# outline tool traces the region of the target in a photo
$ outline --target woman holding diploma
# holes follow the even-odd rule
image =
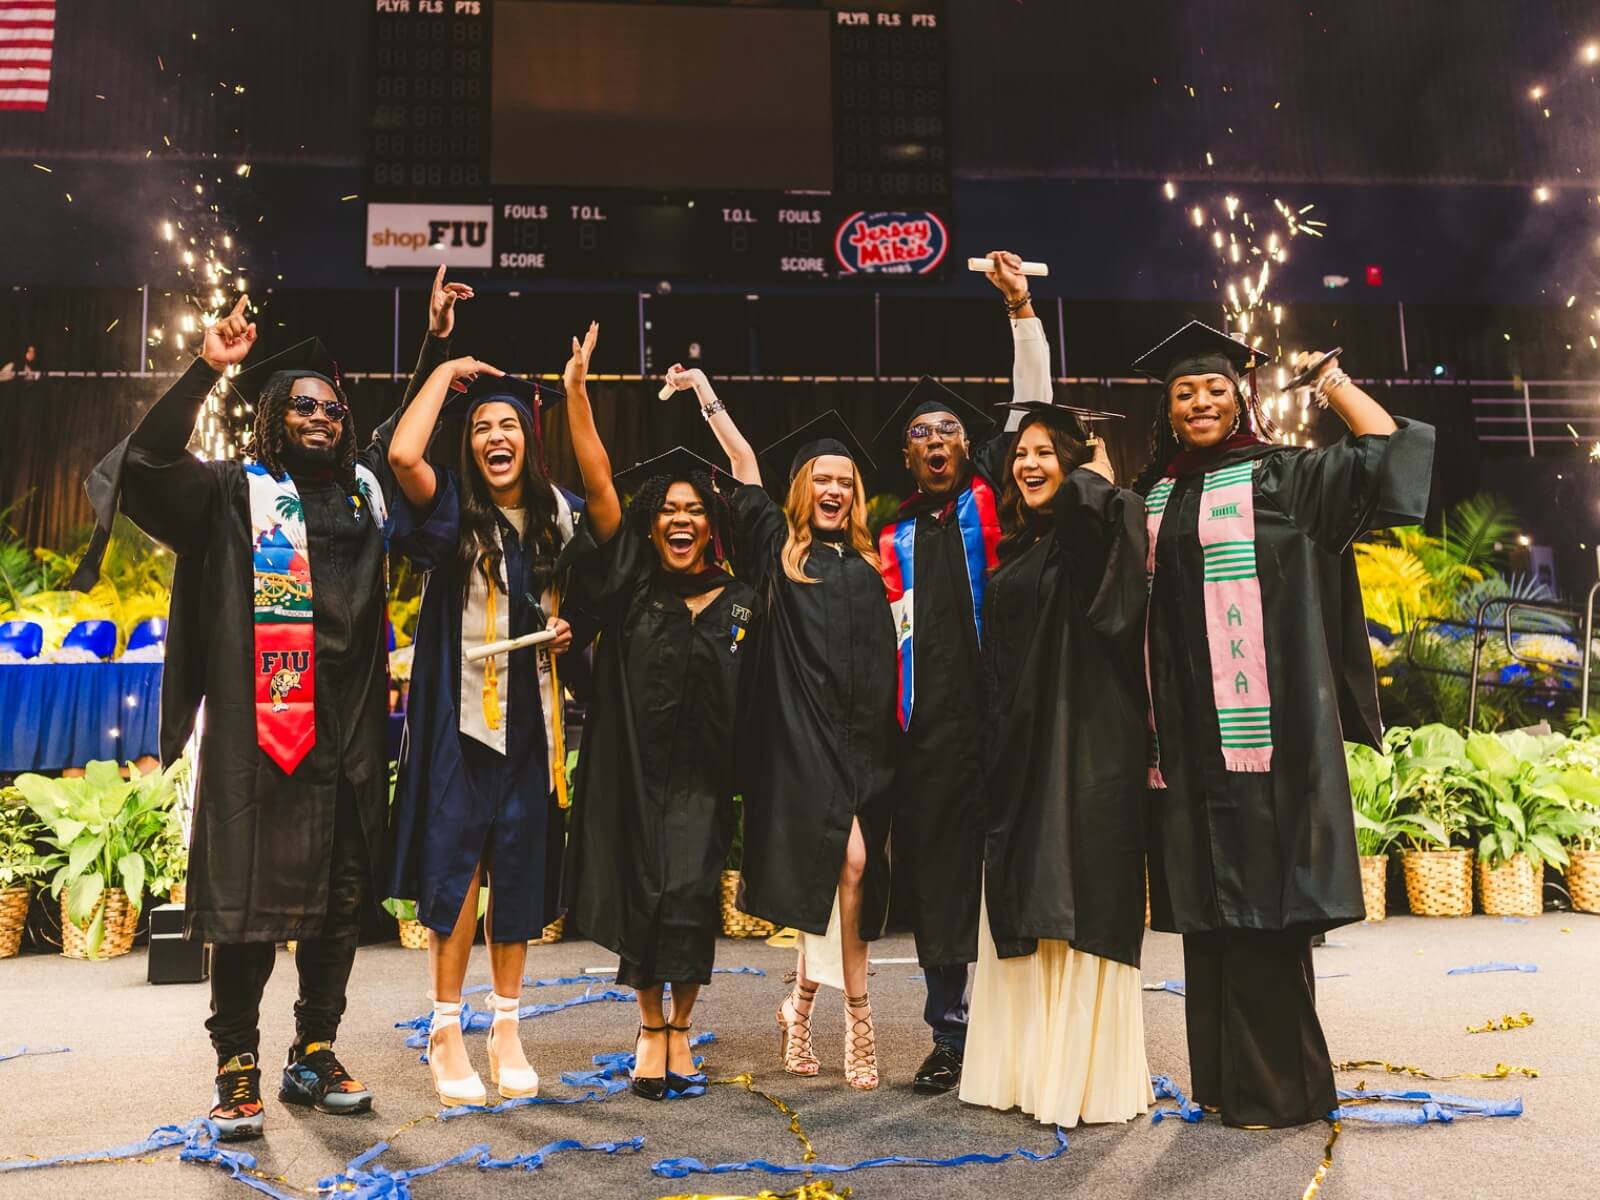
[[[551,484],[537,449],[541,394],[537,387],[472,358],[456,358],[434,369],[399,422],[388,455],[403,497],[391,518],[391,548],[428,576],[417,628],[407,734],[391,821],[389,895],[415,900],[418,918],[429,929],[433,1016],[427,1062],[442,1104],[486,1104],[486,1090],[467,1055],[460,1027],[461,992],[476,925],[480,887],[491,886],[485,924],[494,986],[488,1051],[491,1081],[504,1099],[537,1095],[538,1079],[516,1035],[527,943],[557,914],[565,782],[557,656],[572,645],[572,630],[558,615],[557,558],[572,535],[582,501]],[[424,455],[446,402],[466,413],[456,468],[435,468]],[[555,636],[543,645],[469,659],[467,650],[545,629]]]

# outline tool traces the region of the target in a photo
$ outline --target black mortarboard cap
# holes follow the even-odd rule
[[[455,392],[447,402],[444,411],[448,415],[468,416],[480,405],[494,401],[505,401],[521,409],[525,417],[531,421],[561,403],[565,397],[564,391],[543,384],[535,380],[510,375],[500,376],[480,374],[466,387]]]
[[[872,445],[886,465],[900,462],[905,443],[905,432],[915,418],[936,411],[950,412],[960,420],[965,428],[969,442],[976,442],[994,427],[994,420],[936,379],[924,375],[905,397],[873,438]]]
[[[763,479],[769,487],[779,488],[791,482],[805,462],[822,455],[839,455],[853,460],[859,475],[866,476],[874,469],[873,461],[837,410],[830,409],[774,443],[761,452],[760,457]]]
[[[1136,360],[1134,368],[1147,376],[1164,384],[1184,375],[1222,374],[1237,383],[1243,374],[1266,363],[1269,357],[1229,335],[1196,320],[1191,321]]]
[[[627,495],[635,494],[645,482],[657,476],[667,476],[670,481],[689,480],[692,473],[702,472],[709,476],[717,469],[711,463],[682,445],[614,474],[613,479],[619,493]]]
[[[1024,413],[1023,421],[1018,425],[1018,433],[1031,420],[1042,420],[1064,430],[1074,437],[1085,439],[1094,433],[1093,425],[1102,421],[1125,419],[1125,414],[1103,411],[1059,402],[1053,400],[1044,402],[1005,402],[997,406],[1003,409]]]
[[[319,378],[338,388],[342,387],[338,365],[319,338],[312,337],[290,347],[241,371],[229,380],[230,385],[244,402],[254,405],[267,384],[276,374],[285,373],[292,378]]]

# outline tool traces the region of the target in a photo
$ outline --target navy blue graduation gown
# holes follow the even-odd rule
[[[461,650],[465,575],[457,553],[460,531],[460,483],[452,472],[440,470],[438,492],[431,510],[421,513],[398,495],[391,518],[390,548],[429,574],[417,625],[405,738],[390,821],[387,895],[414,900],[421,924],[444,933],[453,928],[479,861],[489,862],[493,903],[490,936],[496,943],[533,939],[557,914],[564,819],[552,796],[536,648],[520,649],[508,655],[507,752],[503,755],[460,731]],[[510,589],[509,633],[512,638],[535,632],[537,598],[522,581]],[[527,561],[514,528],[500,518],[505,579],[526,581]],[[576,518],[583,501],[566,492]]]

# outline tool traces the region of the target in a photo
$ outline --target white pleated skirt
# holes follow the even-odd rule
[[[1041,939],[1034,955],[1000,960],[990,932],[985,901],[979,920],[979,952],[970,1005],[969,1025],[959,1097],[964,1102],[1007,1111],[1016,1107],[1044,1124],[1071,1128],[1080,1123],[1126,1122],[1148,1111],[1154,1099],[1144,1043],[1142,981],[1137,968],[1074,950],[1066,941]]]

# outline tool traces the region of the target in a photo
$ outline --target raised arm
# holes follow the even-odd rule
[[[992,265],[985,277],[1002,293],[1014,340],[1013,401],[1020,403],[1048,403],[1052,397],[1049,350],[1041,322],[1036,318],[1026,277],[1021,274],[1021,257],[1011,252],[995,251],[988,256]],[[1013,411],[1008,416],[1005,426],[1007,432],[1014,432],[1020,425],[1023,414]]]
[[[728,458],[732,474],[742,484],[761,485],[759,465],[756,454],[716,395],[706,375],[698,368],[686,370],[679,364],[675,364],[666,372],[665,383],[679,390],[694,389],[703,416]]]
[[[614,536],[621,524],[622,509],[613,479],[609,456],[598,433],[586,388],[587,368],[598,338],[598,322],[591,322],[581,342],[576,336],[572,340],[572,354],[564,369],[563,376],[568,414],[568,427],[585,489],[585,520],[596,544],[604,544]]]
[[[1333,410],[1355,436],[1394,434],[1398,428],[1396,422],[1378,402],[1352,381],[1348,374],[1339,368],[1337,358],[1330,357],[1322,365],[1312,386],[1317,399]]]
[[[388,446],[387,460],[399,487],[410,504],[420,509],[432,504],[438,488],[437,472],[426,460],[426,452],[441,411],[456,380],[470,380],[480,373],[502,377],[504,371],[468,356],[443,362],[433,370],[417,392],[415,398],[400,416]]]

